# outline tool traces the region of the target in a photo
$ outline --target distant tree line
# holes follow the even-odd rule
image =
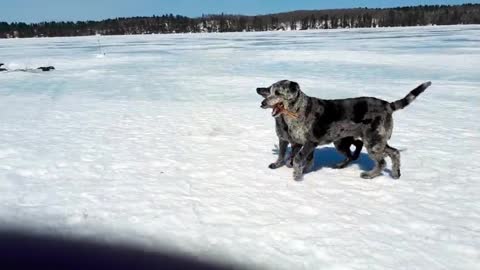
[[[470,24],[480,24],[480,4],[466,4],[453,6],[443,5],[429,5],[379,9],[360,8],[352,9],[298,11],[256,16],[228,15],[223,14],[215,15],[204,15],[198,18],[191,18],[183,16],[170,14],[160,16],[144,17],[118,18],[99,21],[57,22],[45,22],[28,24],[19,22],[9,23],[0,21],[0,38],[27,37],[79,36],[96,35],[113,35],[175,33],[224,32],[290,30],[382,27],[405,26],[433,25]]]

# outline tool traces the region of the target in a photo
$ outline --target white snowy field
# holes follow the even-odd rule
[[[22,227],[27,230],[113,242],[130,242],[152,248],[166,247],[189,254],[266,269],[480,269],[480,26],[449,26],[378,29],[287,32],[165,35],[0,40],[0,62],[12,69],[53,65],[58,70],[44,73],[0,72],[0,227]],[[256,87],[265,86],[282,79],[296,80],[307,94],[323,98],[343,98],[359,96],[373,96],[392,101],[403,97],[418,84],[429,80],[434,83],[410,106],[394,114],[395,128],[390,144],[402,150],[402,178],[393,181],[387,170],[383,176],[370,180],[359,178],[360,173],[371,168],[372,163],[364,152],[358,162],[343,170],[331,169],[332,165],[341,160],[332,145],[316,148],[315,171],[305,175],[303,182],[293,182],[291,168],[269,170],[267,165],[276,159],[273,150],[277,140],[270,111],[259,109],[261,98],[255,92]]]

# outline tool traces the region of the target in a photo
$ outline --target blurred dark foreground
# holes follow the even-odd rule
[[[78,240],[61,237],[48,236],[16,231],[0,230],[0,269],[12,270],[17,269],[53,269],[58,270],[67,269],[71,270],[108,269],[122,270],[123,269],[193,269],[197,270],[210,269],[218,270],[229,269],[245,269],[237,266],[215,263],[200,259],[158,251],[153,251],[131,246],[123,245],[103,244],[82,240]]]

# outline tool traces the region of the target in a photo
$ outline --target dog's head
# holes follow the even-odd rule
[[[265,98],[261,103],[261,108],[265,109],[269,108],[273,108],[272,115],[273,117],[277,117],[284,113],[286,108],[288,108],[290,101],[295,100],[298,96],[300,92],[300,88],[297,82],[290,81],[286,80],[282,80],[277,82],[270,86],[265,88],[257,88],[257,93]]]

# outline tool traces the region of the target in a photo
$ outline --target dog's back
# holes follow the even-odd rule
[[[342,99],[327,100],[312,98],[313,102],[307,102],[305,113],[307,114],[311,111],[312,103],[317,103],[318,105],[313,107],[317,107],[317,113],[324,114],[321,117],[324,122],[332,122],[344,120],[349,120],[355,123],[362,123],[367,124],[375,118],[375,117],[393,113],[394,111],[402,109],[409,105],[412,102],[431,85],[431,82],[427,82],[418,86],[410,92],[403,98],[393,102],[389,102],[384,100],[373,97],[362,97]]]
[[[355,98],[342,99],[328,100],[321,100],[319,101],[324,108],[324,113],[329,114],[325,117],[333,118],[334,121],[349,120],[355,123],[361,123],[375,116],[375,115],[382,114],[388,111],[390,104],[389,102],[376,98],[372,97],[359,97]]]

